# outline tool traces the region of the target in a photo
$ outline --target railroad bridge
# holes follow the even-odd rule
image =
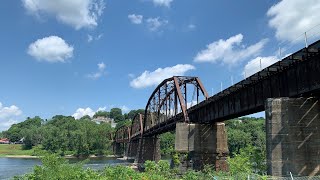
[[[320,174],[320,105],[319,101],[320,87],[320,40],[292,54],[252,75],[224,90],[210,97],[198,77],[176,76],[166,79],[158,85],[151,95],[146,105],[144,114],[137,114],[132,121],[132,126],[118,129],[115,134],[114,147],[116,153],[135,158],[135,162],[142,163],[148,160],[158,161],[160,157],[160,147],[159,134],[171,131],[176,131],[175,150],[192,154],[191,159],[193,169],[201,169],[206,164],[213,164],[217,170],[228,170],[226,159],[228,154],[227,137],[224,121],[262,111],[266,111],[267,166],[269,175],[278,176],[288,176],[290,172],[295,175],[310,176]]]

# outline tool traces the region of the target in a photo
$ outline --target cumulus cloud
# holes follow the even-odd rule
[[[29,45],[27,52],[30,55],[35,58],[39,61],[56,62],[64,62],[68,59],[72,57],[73,57],[73,52],[74,48],[66,43],[63,39],[57,36],[50,36],[40,39],[39,39]]]
[[[296,0],[282,0],[273,6],[268,10],[267,15],[270,19],[269,22],[269,26],[275,29],[276,33],[276,37],[280,40],[287,40],[292,42],[299,36],[303,34],[307,30],[319,24],[320,14],[320,0],[310,0],[306,1]],[[320,35],[318,32],[317,34],[318,38]],[[298,39],[303,40],[303,37]]]
[[[145,71],[138,77],[134,79],[130,82],[130,86],[134,88],[143,88],[151,86],[157,85],[165,79],[174,76],[182,76],[187,72],[195,69],[195,67],[189,64],[178,64],[176,65],[171,67],[159,68],[154,71],[150,72],[151,71]]]
[[[148,28],[151,31],[156,31],[158,30],[163,26],[169,23],[168,22],[167,20],[162,20],[158,17],[156,18],[148,18],[146,21]]]
[[[78,108],[74,114],[72,115],[75,119],[79,119],[84,116],[89,115],[91,117],[93,117],[94,113],[95,115],[95,110],[94,112],[91,108],[87,107],[88,108]]]
[[[105,7],[105,4],[103,0],[57,0],[51,1],[53,0],[22,0],[23,5],[28,12],[38,17],[45,15],[54,16],[58,21],[71,26],[76,29],[80,29],[84,27],[96,27],[98,24],[98,19],[102,14]]]
[[[208,62],[215,63],[220,62],[224,64],[233,65],[240,61],[253,56],[259,54],[268,40],[264,39],[255,44],[248,46],[244,46],[246,45],[242,44],[243,39],[243,35],[242,34],[238,34],[238,35],[233,36],[226,40],[221,39],[212,43],[208,45],[207,44],[207,48],[198,52],[194,59],[195,62]]]
[[[15,119],[18,117],[22,114],[22,111],[17,106],[13,105],[6,107],[5,108],[1,102],[0,103],[0,122],[1,126],[0,127],[0,131],[6,130],[13,124],[17,123],[19,122]]]
[[[260,60],[261,62],[261,69],[263,69],[273,64],[279,60],[276,56],[269,56],[267,57],[258,57],[251,60],[246,64],[243,71],[243,75],[250,76],[260,71]]]
[[[93,79],[94,79],[94,80],[99,78],[105,74],[106,74],[105,69],[106,69],[106,65],[102,62],[98,64],[97,63],[98,69],[98,71],[94,73],[88,74],[87,77]]]
[[[159,6],[161,6],[170,7],[170,5],[173,0],[152,0],[154,4],[154,5]]]
[[[128,18],[131,22],[131,23],[135,24],[139,24],[143,23],[143,16],[141,15],[130,14],[129,16],[128,14]]]

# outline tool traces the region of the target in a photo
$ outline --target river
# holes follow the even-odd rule
[[[5,179],[10,179],[14,177],[14,176],[21,175],[28,173],[32,171],[34,166],[39,164],[40,166],[41,162],[39,159],[35,158],[11,158],[1,157],[0,160],[0,178],[1,180]],[[84,168],[89,167],[93,169],[101,169],[105,167],[107,165],[116,165],[121,164],[126,165],[130,162],[124,160],[120,160],[115,158],[105,157],[100,157],[98,158],[90,158],[90,160],[83,166],[86,167]],[[84,159],[69,159],[69,163],[74,163],[82,160]]]

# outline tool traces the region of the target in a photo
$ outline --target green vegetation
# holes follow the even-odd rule
[[[169,155],[173,153],[174,151],[175,135],[175,133],[171,132],[166,132],[168,133],[161,134],[160,137],[160,144],[161,154],[164,155]]]
[[[23,149],[28,150],[35,146],[41,145],[41,149],[53,153],[58,153],[63,156],[67,154],[79,156],[87,156],[91,154],[96,154],[100,155],[105,154],[110,154],[111,135],[114,130],[109,123],[105,123],[97,124],[91,120],[89,116],[82,117],[81,119],[77,120],[70,116],[56,115],[49,121],[44,121],[38,117],[33,118],[29,118],[25,121],[18,124],[12,125],[8,131],[2,133],[13,142],[24,138],[24,142]],[[25,151],[24,150],[25,154],[31,154]],[[19,152],[23,154],[23,151]]]
[[[243,174],[242,173],[236,174],[221,172],[215,172],[212,167],[206,166],[203,171],[196,171],[190,170],[183,174],[179,174],[176,169],[170,169],[169,162],[167,161],[160,161],[157,163],[150,161],[146,161],[144,165],[146,171],[141,173],[136,171],[129,167],[123,166],[107,166],[102,170],[96,171],[89,168],[85,169],[83,167],[83,163],[71,164],[68,163],[66,159],[60,158],[53,154],[41,157],[42,162],[42,166],[35,166],[35,167],[32,173],[22,176],[13,178],[19,180],[37,180],[58,179],[73,180],[71,179],[100,180],[115,180],[113,179],[122,180],[164,180],[175,179],[196,180],[219,179],[228,179],[232,180],[241,179],[246,179],[249,175],[252,177],[253,175],[255,179],[266,179],[266,177],[254,174]]]
[[[37,116],[33,118],[28,118],[24,121],[18,124],[14,124],[6,131],[0,132],[0,137],[6,137],[12,142],[17,142],[20,140],[24,140],[24,146],[19,145],[19,150],[8,152],[4,150],[1,156],[12,155],[40,155],[44,152],[57,153],[63,156],[64,155],[87,156],[91,154],[100,155],[106,155],[111,154],[111,142],[113,134],[117,128],[124,126],[130,126],[132,121],[131,119],[138,113],[144,113],[142,109],[130,111],[128,114],[122,114],[121,108],[112,108],[110,112],[104,111],[97,111],[92,118],[101,117],[113,118],[118,123],[115,130],[109,123],[103,123],[97,124],[93,122],[90,116],[85,116],[77,120],[70,116],[57,115],[48,120],[44,120]]]
[[[244,169],[250,169],[250,172],[256,173],[261,174],[266,174],[266,143],[265,120],[262,118],[249,118],[245,117],[247,118],[242,118],[234,120],[227,121],[226,124],[228,136],[228,145],[230,153],[230,158],[229,163],[233,163],[239,166],[239,168],[234,170],[235,174],[241,170],[245,170],[245,172],[249,172]],[[233,171],[232,169],[229,170]]]
[[[0,144],[0,157],[5,156],[16,156],[27,155],[31,155],[29,156],[33,155],[34,151],[34,149],[26,150],[24,150],[22,145],[20,144]]]
[[[266,149],[265,122],[263,118],[240,118],[226,121],[226,125],[228,136],[228,143],[230,154],[228,160],[230,172],[226,173],[218,172],[214,172],[212,167],[206,167],[203,172],[189,171],[187,173],[178,175],[176,169],[170,169],[167,161],[161,161],[157,164],[148,160],[145,164],[146,172],[142,173],[137,173],[133,170],[127,167],[107,167],[102,171],[94,171],[90,169],[84,170],[81,164],[71,165],[62,160],[51,155],[43,157],[43,166],[37,166],[33,173],[19,178],[36,179],[178,179],[211,179],[214,177],[224,177],[230,179],[244,179],[249,173],[261,178],[266,172]],[[53,154],[64,155],[87,156],[91,154],[102,155],[111,153],[111,136],[116,130],[108,123],[95,124],[88,115],[77,120],[70,116],[58,115],[49,120],[44,120],[39,117],[27,118],[26,121],[12,125],[9,130],[1,133],[0,136],[8,138],[13,142],[24,138],[24,145],[0,145],[0,156],[13,155],[41,155],[49,153]],[[179,164],[188,157],[188,154],[179,154],[174,151],[175,134],[172,132],[167,132],[160,136],[161,155],[171,155],[175,167],[179,167]],[[102,116],[115,119],[118,124],[116,128],[124,126],[130,126],[133,118],[138,113],[143,113],[143,110],[133,110],[123,116],[120,108],[113,108],[110,112],[102,111],[97,112],[94,117]]]

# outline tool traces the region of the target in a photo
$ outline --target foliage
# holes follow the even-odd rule
[[[248,172],[245,165],[249,164],[248,170],[249,168],[253,172],[261,174],[266,174],[266,151],[265,120],[262,118],[252,118],[244,117],[246,118],[241,118],[233,120],[227,121],[226,124],[228,136],[228,145],[230,153],[231,159],[229,159],[230,166],[232,166],[235,168],[234,172],[238,172],[238,170],[243,170],[245,174]]]
[[[110,111],[110,118],[113,118],[116,123],[117,121],[117,123],[124,120],[124,116],[122,114],[122,110],[119,108],[112,108]]]
[[[129,127],[131,126],[132,122],[132,121],[127,119],[127,120],[122,121],[118,122],[115,128],[115,129],[119,129],[119,128],[124,126]]]
[[[31,144],[36,145],[37,142],[35,140],[33,143],[32,139],[36,139],[37,138],[32,136],[37,136],[36,132],[34,132],[34,130],[40,127],[43,121],[40,117],[37,116],[33,118],[29,118],[29,117],[23,122],[17,124],[13,124],[8,130],[9,131],[4,131],[3,134],[6,137],[12,142],[17,142],[28,134],[30,135],[29,139]]]
[[[21,176],[14,179],[21,180],[27,179],[32,180],[63,179],[69,180],[74,179],[94,180],[98,179],[105,180],[115,180],[113,179],[122,180],[167,180],[172,179],[195,180],[220,179],[246,179],[248,175],[253,176],[250,174],[246,174],[242,173],[234,174],[222,172],[216,172],[212,166],[205,166],[204,171],[200,171],[188,170],[185,174],[180,175],[170,169],[168,161],[160,161],[157,163],[150,161],[146,161],[144,165],[145,167],[145,172],[138,172],[129,167],[120,165],[116,166],[107,166],[102,170],[96,171],[89,168],[85,169],[83,167],[84,162],[80,163],[73,164],[69,164],[66,159],[61,158],[56,155],[52,154],[48,154],[41,158],[42,162],[42,166],[35,166],[32,173]],[[265,176],[253,175],[257,179],[265,179]]]
[[[161,154],[166,155],[168,155],[172,153],[173,152],[174,152],[175,135],[175,133],[169,132],[165,133],[160,135],[160,142]]]
[[[110,117],[110,112],[104,111],[98,111],[94,114],[93,118],[100,117]]]
[[[140,109],[136,110],[131,110],[127,115],[127,119],[132,119],[130,120],[134,119],[134,118],[138,113],[143,114],[144,114],[145,109],[144,111],[144,109]]]
[[[57,115],[45,123],[38,117],[30,118],[23,122],[12,126],[9,130],[5,132],[5,135],[14,139],[19,139],[24,137],[24,142],[23,149],[30,149],[34,146],[41,144],[41,148],[52,153],[59,153],[60,155],[71,154],[79,156],[86,156],[90,154],[105,154],[111,146],[111,134],[113,129],[109,123],[105,123],[97,124],[91,120],[91,118],[85,116],[76,121],[72,116],[67,116]]]

